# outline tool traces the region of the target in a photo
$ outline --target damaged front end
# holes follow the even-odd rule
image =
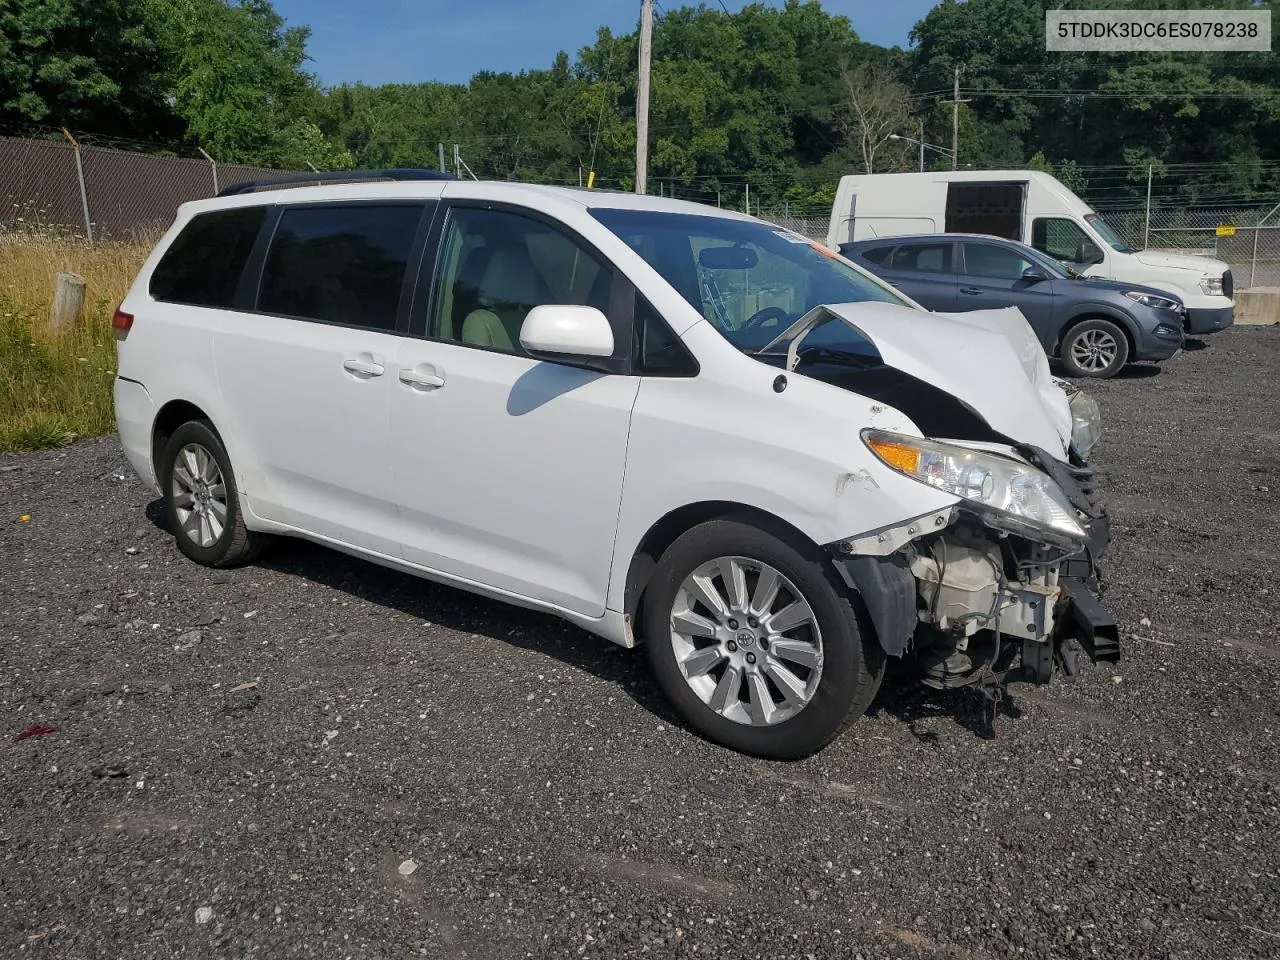
[[[1042,683],[1050,679],[1055,661],[1074,672],[1074,656],[1066,641],[1074,638],[1094,661],[1115,661],[1119,656],[1117,625],[1101,604],[1098,560],[1110,541],[1107,515],[1093,498],[1092,473],[1081,464],[1062,463],[1037,446],[1017,446],[1002,451],[864,430],[864,442],[892,469],[962,497],[954,507],[834,544],[837,566],[849,587],[862,595],[883,647],[891,655],[915,654],[922,664],[924,683],[940,689],[1020,677]]]

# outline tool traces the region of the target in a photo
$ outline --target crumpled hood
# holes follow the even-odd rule
[[[1222,261],[1214,258],[1170,253],[1152,250],[1145,250],[1132,254],[1137,260],[1147,266],[1172,268],[1193,271],[1198,275],[1220,276],[1227,270],[1229,265]]]
[[[885,364],[947,392],[970,407],[993,428],[1016,442],[1033,444],[1064,458],[1071,439],[1072,419],[1067,395],[1051,376],[1045,352],[1021,312],[1013,307],[953,314],[932,313],[880,301],[827,305],[830,311],[873,343]]]

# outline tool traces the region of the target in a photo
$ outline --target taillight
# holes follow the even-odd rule
[[[127,313],[117,307],[112,319],[112,328],[116,331],[126,334],[130,331],[134,321],[134,314]]]

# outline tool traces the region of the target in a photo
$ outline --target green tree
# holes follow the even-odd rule
[[[168,141],[181,134],[181,124],[168,107],[160,63],[163,55],[154,37],[154,25],[145,6],[128,0],[0,0],[0,121],[11,123],[39,123],[110,135]]]
[[[329,143],[313,119],[318,97],[313,78],[303,71],[307,28],[284,28],[284,22],[267,0],[149,0],[167,57],[169,86],[174,112],[186,122],[187,137],[223,162],[255,163],[290,169],[349,165],[351,159],[346,151]]]

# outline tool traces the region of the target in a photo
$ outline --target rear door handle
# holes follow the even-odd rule
[[[442,372],[432,373],[414,368],[400,370],[398,376],[401,382],[411,387],[429,389],[444,387],[445,381]]]
[[[343,366],[346,371],[361,377],[378,377],[384,375],[385,367],[376,361],[362,357],[352,357],[344,360]]]
[[[973,287],[966,287],[960,289],[961,294],[974,295],[980,295],[984,293],[984,289]]]

